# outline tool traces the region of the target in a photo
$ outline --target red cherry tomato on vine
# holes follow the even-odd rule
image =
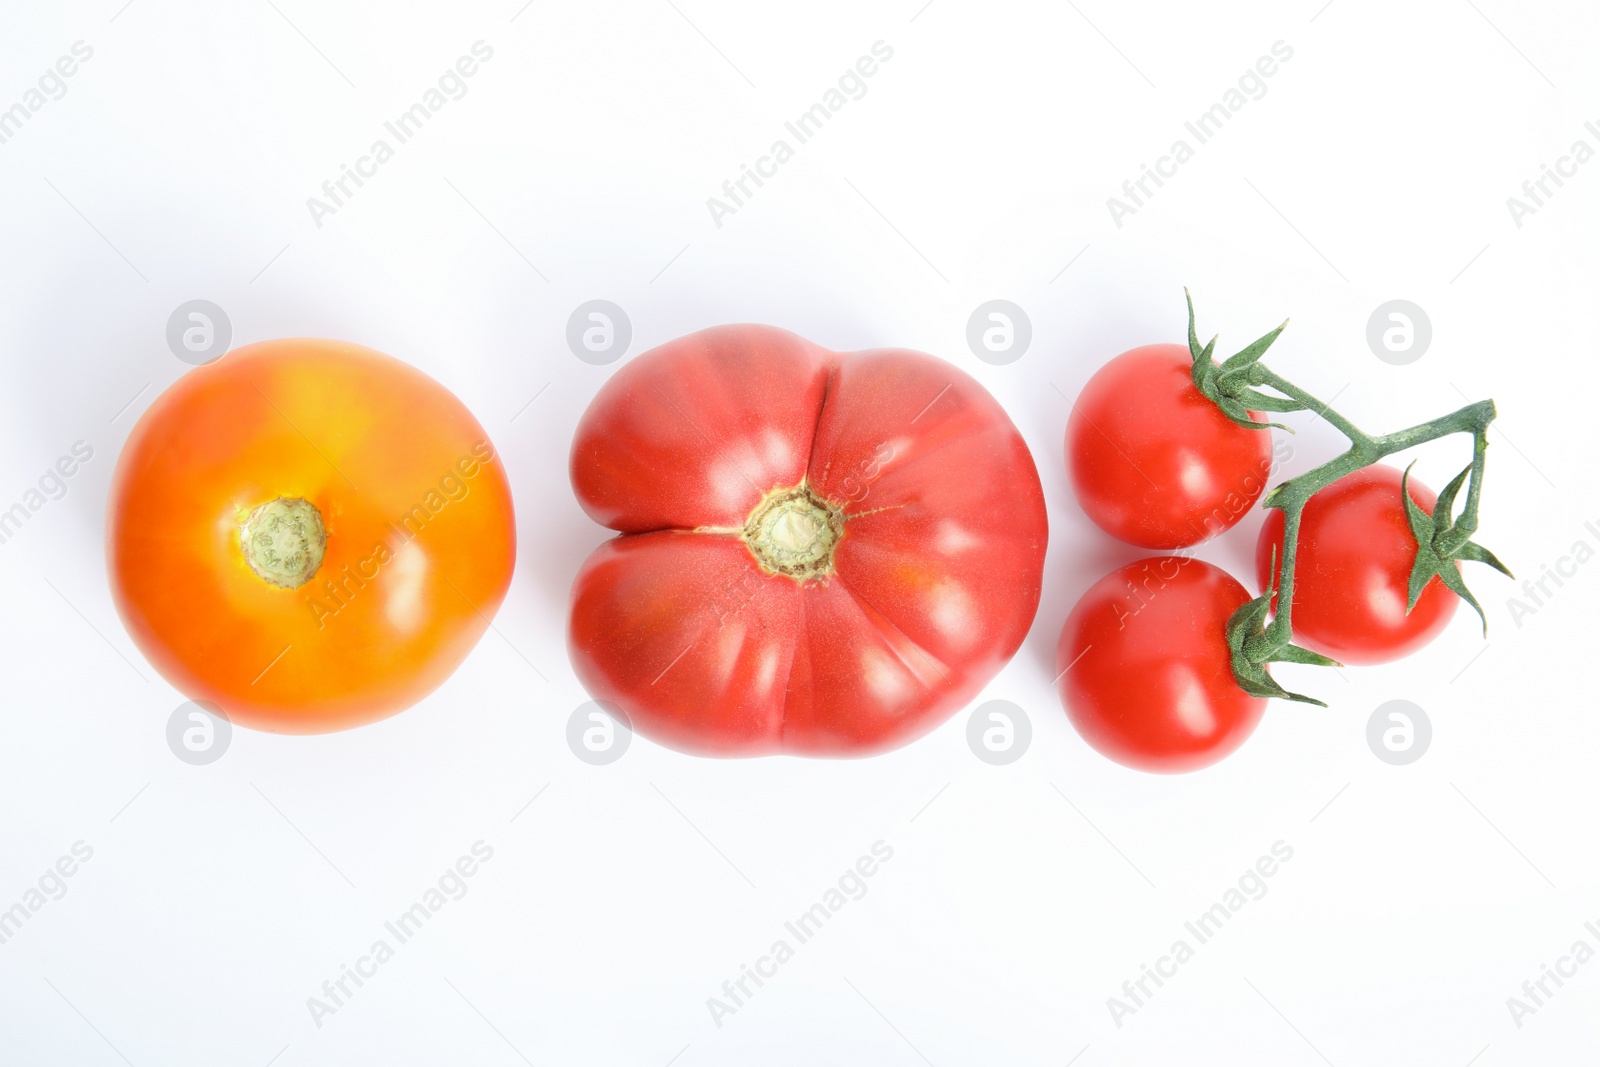
[[[1232,527],[1252,508],[1265,489],[1272,464],[1271,430],[1250,430],[1233,422],[1196,388],[1190,375],[1191,357],[1186,345],[1155,344],[1129,350],[1106,364],[1091,377],[1074,404],[1066,432],[1065,455],[1072,486],[1085,513],[1107,533],[1140,547],[1168,549],[1193,545]]]
[[[1234,751],[1256,729],[1267,701],[1243,692],[1234,681],[1224,630],[1229,616],[1251,598],[1243,586],[1221,569],[1196,559],[1170,556],[1141,560],[1114,571],[1088,589],[1069,615],[1058,642],[1059,691],[1069,718],[1086,741],[1109,759],[1139,770],[1167,773],[1184,772],[1206,767]]]
[[[639,356],[603,386],[578,426],[570,464],[574,489],[585,512],[621,534],[597,548],[574,581],[568,641],[575,670],[592,697],[620,708],[635,729],[668,746],[703,754],[861,755],[897,746],[931,729],[968,701],[1019,648],[1037,609],[1048,529],[1040,483],[1027,446],[997,402],[973,379],[940,359],[900,349],[836,354],[774,327],[743,325],[704,330]]]
[[[1412,611],[1406,611],[1409,578],[1417,548],[1400,495],[1401,471],[1379,464],[1349,474],[1312,495],[1302,512],[1293,588],[1292,620],[1295,642],[1347,664],[1383,663],[1408,655],[1436,638],[1453,615],[1458,599],[1436,576],[1428,582]],[[1265,591],[1276,558],[1281,562],[1285,515],[1272,509],[1258,537],[1256,560],[1258,587]],[[1406,481],[1411,498],[1426,512],[1432,513],[1437,495],[1413,477]]]

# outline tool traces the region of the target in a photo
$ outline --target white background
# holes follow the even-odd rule
[[[1600,548],[1590,467],[1596,347],[1600,162],[1589,163],[1519,229],[1505,202],[1600,119],[1596,13],[1582,4],[1452,0],[1194,4],[816,3],[779,7],[707,1],[314,4],[299,0],[106,0],[69,5],[7,4],[0,16],[0,109],[14,103],[79,39],[94,56],[0,151],[0,510],[81,439],[94,458],[0,550],[0,910],[81,839],[94,856],[0,951],[0,1062],[23,1064],[938,1064],[1559,1064],[1600,1055],[1600,962],[1590,962],[1518,1028],[1505,1002],[1600,920],[1593,667],[1595,562],[1518,621],[1506,601],[1581,540]],[[990,767],[968,749],[965,712],[910,748],[864,762],[693,760],[638,739],[616,764],[592,768],[567,748],[566,721],[585,698],[564,658],[565,592],[583,557],[606,536],[576,508],[566,480],[567,443],[582,407],[615,368],[580,363],[563,340],[571,310],[598,297],[627,310],[637,352],[711,323],[770,321],[838,349],[909,346],[951,359],[998,395],[1036,453],[1053,527],[1043,603],[1026,645],[983,694],[1026,709],[1034,741],[1018,763]],[[517,494],[520,562],[493,632],[443,688],[401,717],[339,736],[282,738],[239,731],[219,763],[192,768],[168,750],[165,724],[182,700],[137,653],[111,608],[101,548],[109,474],[137,415],[186,369],[163,339],[168,314],[194,297],[223,306],[239,343],[292,334],[350,338],[415,363],[460,395],[496,440]],[[1499,402],[1480,536],[1520,577],[1467,570],[1490,616],[1487,644],[1467,610],[1420,655],[1386,668],[1280,672],[1333,707],[1274,706],[1246,746],[1214,769],[1170,779],[1125,771],[1085,747],[1050,687],[1056,633],[1081,590],[1139,552],[1097,533],[1071,500],[1059,451],[1071,398],[1100,363],[1134,344],[1181,339],[1183,284],[1228,352],[1292,315],[1269,363],[1372,431],[1394,430],[1489,395]],[[895,50],[867,87],[721,228],[704,203],[880,39]],[[495,56],[343,209],[316,227],[305,202],[481,38]],[[1294,56],[1148,205],[1116,227],[1105,203],[1281,39]],[[706,1005],[879,839],[895,851],[867,888],[720,1028]],[[319,1028],[306,1005],[480,839],[495,852],[453,902]],[[1136,1014],[1115,1025],[1107,1003],[1280,839],[1294,858]],[[1432,748],[1412,766],[1387,766],[1367,748],[1366,719],[1388,699],[1414,700],[1434,723]],[[1395,297],[1427,309],[1435,338],[1416,364],[1380,363],[1364,341],[1372,309]],[[988,366],[966,347],[967,316],[994,297],[1026,309],[1034,341],[1015,364]],[[1246,581],[1259,514],[1201,552]],[[1299,416],[1290,474],[1333,455],[1341,439]],[[1462,439],[1424,449],[1417,472],[1436,489],[1467,460]]]

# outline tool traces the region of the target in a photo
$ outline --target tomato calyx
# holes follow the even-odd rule
[[[1288,662],[1312,665],[1337,667],[1342,665],[1333,659],[1292,643],[1273,647],[1269,642],[1265,658],[1258,662],[1245,647],[1251,640],[1259,642],[1266,636],[1267,621],[1275,593],[1276,573],[1274,567],[1274,577],[1262,595],[1248,602],[1235,611],[1226,624],[1225,633],[1230,653],[1230,660],[1236,683],[1251,696],[1278,698],[1325,707],[1326,703],[1315,698],[1284,689],[1268,672],[1267,664],[1273,662]]]
[[[1251,370],[1288,325],[1288,320],[1219,364],[1213,361],[1212,354],[1219,336],[1215,335],[1203,348],[1198,342],[1192,298],[1185,287],[1185,295],[1188,308],[1188,344],[1192,359],[1191,376],[1197,389],[1220,408],[1231,421],[1245,428],[1256,430],[1276,428],[1294,432],[1282,423],[1257,421],[1251,411],[1298,411],[1301,406],[1290,400],[1265,394],[1252,387]]]
[[[740,536],[764,571],[771,574],[788,576],[800,582],[829,575],[834,571],[834,551],[844,532],[845,516],[842,511],[818,495],[803,481],[798,485],[771,489],[751,511]]]
[[[1280,424],[1254,421],[1250,411],[1311,411],[1341,432],[1351,442],[1348,450],[1328,462],[1272,488],[1262,497],[1262,505],[1284,512],[1283,555],[1262,595],[1237,609],[1226,630],[1235,682],[1248,693],[1322,705],[1320,701],[1282,689],[1266,670],[1273,661],[1337,666],[1333,660],[1293,644],[1292,617],[1296,552],[1303,510],[1312,496],[1325,487],[1392,454],[1458,433],[1469,433],[1473,440],[1473,462],[1449,483],[1430,515],[1411,499],[1403,476],[1401,493],[1418,547],[1408,585],[1408,614],[1433,576],[1485,616],[1460,576],[1457,560],[1483,562],[1509,577],[1512,573],[1486,548],[1470,540],[1477,527],[1489,423],[1497,416],[1493,400],[1480,401],[1435,419],[1386,435],[1369,435],[1319,399],[1270,370],[1259,360],[1287,325],[1288,320],[1218,365],[1211,358],[1217,338],[1202,346],[1198,342],[1192,298],[1186,289],[1189,344],[1196,387],[1236,424],[1259,430]],[[1455,499],[1464,483],[1468,494],[1459,517],[1452,518]]]
[[[250,569],[263,580],[277,587],[293,589],[305,584],[315,575],[324,558],[327,536],[321,513],[313,504],[300,497],[278,497],[253,509],[240,527],[240,548]]]
[[[1437,576],[1444,585],[1474,608],[1480,619],[1486,637],[1487,622],[1483,609],[1464,583],[1456,561],[1464,559],[1487,564],[1508,577],[1512,576],[1510,571],[1491,551],[1469,539],[1476,528],[1476,492],[1479,482],[1475,480],[1462,516],[1451,520],[1455,499],[1463,483],[1475,471],[1473,466],[1463,469],[1440,493],[1432,513],[1426,512],[1414,502],[1407,491],[1411,465],[1402,473],[1401,492],[1409,524],[1419,546],[1408,582],[1407,612],[1412,609],[1429,581]],[[1481,454],[1482,444],[1475,450]]]

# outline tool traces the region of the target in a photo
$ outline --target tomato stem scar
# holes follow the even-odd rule
[[[771,489],[752,510],[741,533],[741,537],[762,568],[768,573],[785,575],[802,582],[832,574],[834,550],[844,532],[844,513],[816,494],[802,481],[800,485]]]
[[[255,507],[240,528],[240,546],[246,561],[254,573],[269,584],[288,589],[296,588],[311,580],[323,561],[327,536],[320,511],[306,499],[295,497],[279,497]]]

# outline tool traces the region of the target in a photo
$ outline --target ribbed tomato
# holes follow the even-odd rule
[[[376,351],[336,341],[296,339],[249,344],[186,374],[154,402],[134,427],[118,462],[110,500],[107,547],[113,597],[131,637],[166,679],[191,699],[210,702],[236,724],[283,733],[328,732],[381,718],[415,703],[446,679],[484,633],[508,588],[516,552],[509,482],[485,431],[455,396],[424,373]]]
[[[977,382],[944,361],[905,349],[834,353],[777,328],[742,324],[706,330],[642,354],[607,382],[579,423],[570,470],[578,500],[591,517],[623,534],[600,546],[582,567],[572,591],[569,643],[574,668],[592,696],[617,708],[639,732],[677,749],[706,754],[862,755],[903,744],[937,725],[969,700],[1015,653],[1032,622],[1039,600],[1048,523],[1032,455],[1002,409]]]

